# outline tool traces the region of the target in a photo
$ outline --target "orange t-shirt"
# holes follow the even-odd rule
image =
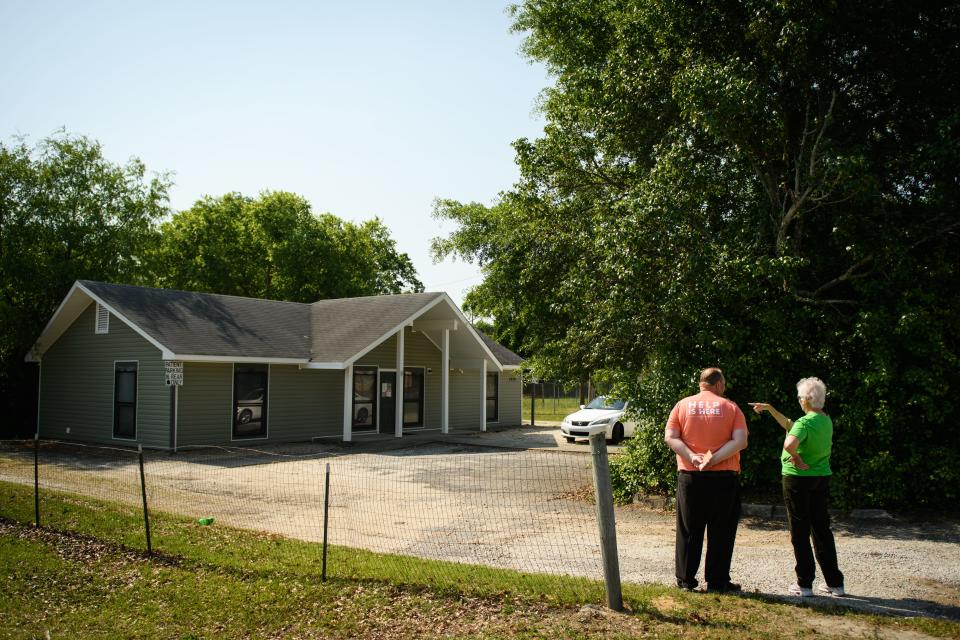
[[[704,454],[708,451],[716,451],[731,439],[734,430],[747,428],[744,414],[735,403],[710,391],[701,391],[700,393],[683,399],[674,406],[667,421],[667,427],[679,431],[684,442],[694,453]],[[709,468],[710,471],[730,470],[740,471],[740,456],[739,452]],[[698,470],[679,455],[677,457],[678,469],[694,471]]]

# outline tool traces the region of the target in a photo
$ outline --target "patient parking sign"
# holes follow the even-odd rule
[[[164,361],[165,373],[165,382],[167,386],[179,386],[183,385],[183,361]]]

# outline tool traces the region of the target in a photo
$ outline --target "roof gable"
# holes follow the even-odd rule
[[[362,297],[319,301],[310,305],[312,339],[310,359],[315,362],[346,362],[379,343],[417,315],[443,298],[443,293],[419,293]]]
[[[110,312],[159,349],[164,359],[286,362],[321,368],[343,368],[415,320],[438,313],[434,307],[443,302],[449,305],[449,313],[459,319],[471,337],[468,341],[501,365],[512,369],[521,361],[518,356],[468,325],[459,310],[445,293],[417,293],[324,300],[308,304],[77,280],[35,344],[29,359],[36,359],[60,337],[65,329],[92,300],[104,305]]]

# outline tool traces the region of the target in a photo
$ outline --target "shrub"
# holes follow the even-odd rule
[[[637,428],[633,438],[629,439],[620,454],[612,458],[610,464],[612,489],[615,501],[621,504],[629,503],[636,493],[672,494],[675,490],[676,465],[675,455],[663,441],[663,426],[651,418],[641,418],[637,423]]]

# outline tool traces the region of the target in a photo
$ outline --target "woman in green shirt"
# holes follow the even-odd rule
[[[791,594],[803,597],[813,596],[812,586],[815,575],[814,554],[826,581],[819,589],[824,593],[836,596],[844,596],[844,577],[839,569],[828,509],[831,470],[830,465],[833,429],[832,419],[823,411],[827,389],[821,379],[810,377],[797,382],[798,401],[805,415],[793,422],[768,403],[750,403],[756,413],[768,411],[787,432],[781,456],[784,498],[796,563],[797,583],[788,588]],[[811,535],[813,539],[813,551],[810,545]]]

